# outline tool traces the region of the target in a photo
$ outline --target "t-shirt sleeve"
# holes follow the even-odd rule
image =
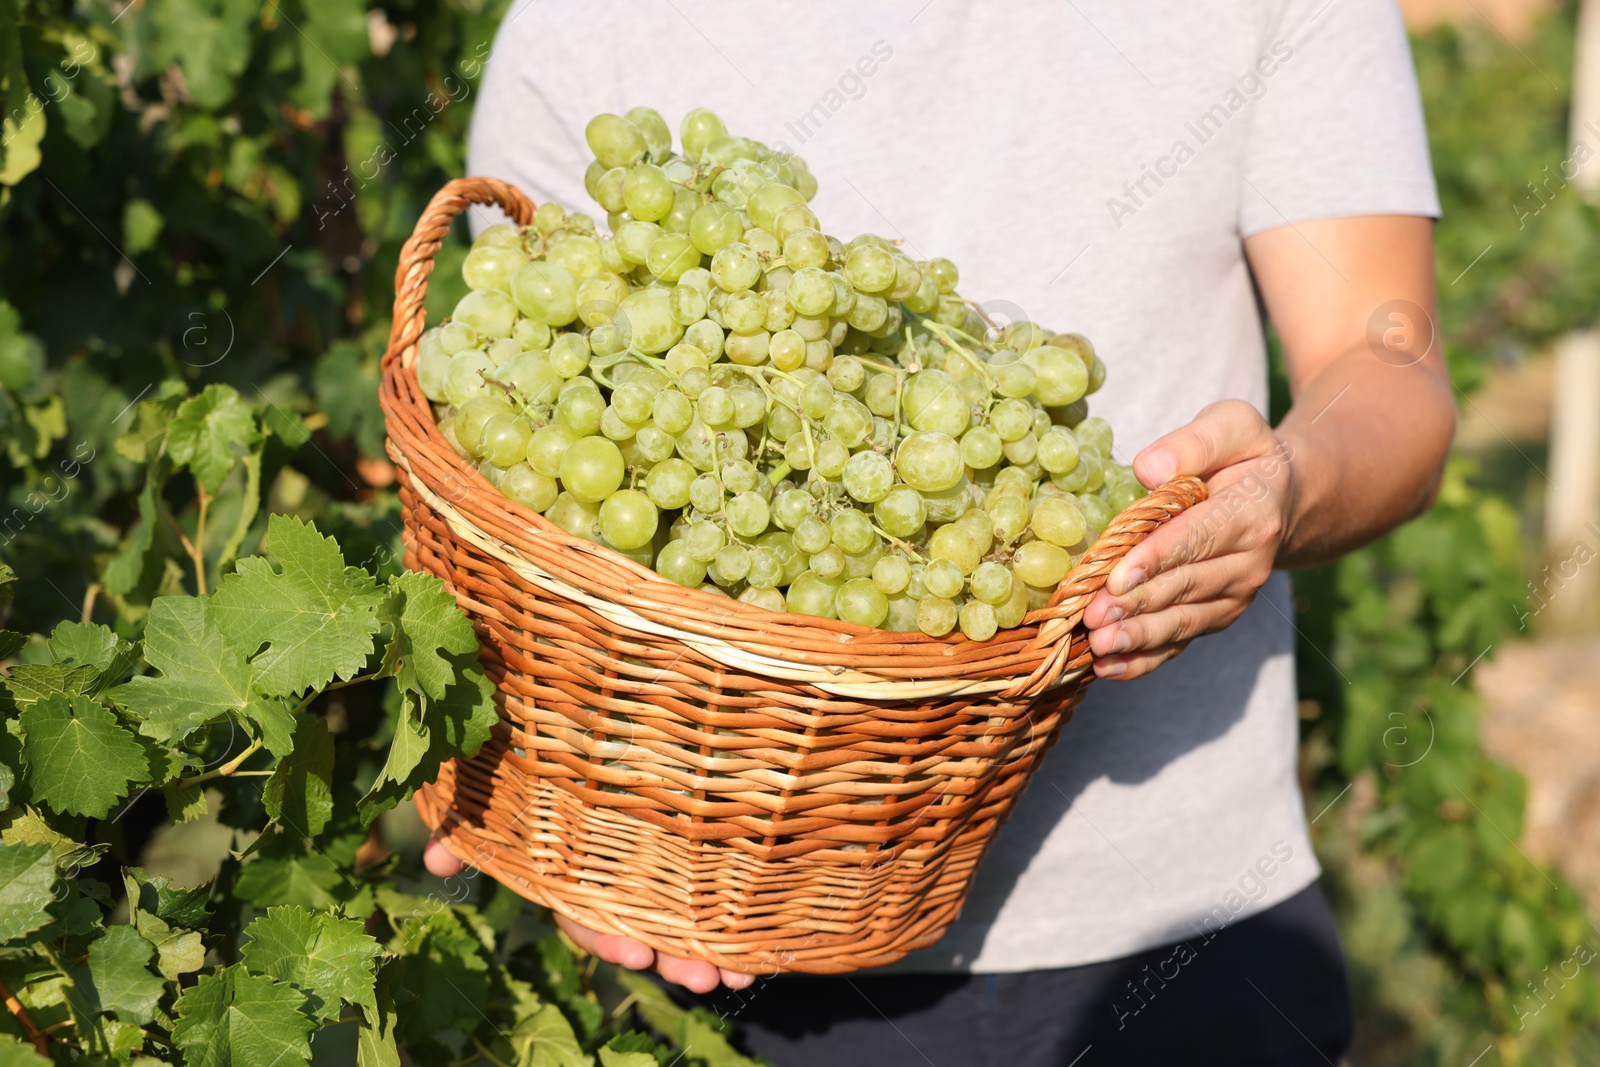
[[[1255,68],[1264,87],[1251,110],[1241,165],[1240,231],[1243,236],[1310,219],[1377,214],[1440,215],[1418,88],[1403,20],[1393,0],[1328,0],[1320,6],[1295,0],[1283,4],[1264,35]]]

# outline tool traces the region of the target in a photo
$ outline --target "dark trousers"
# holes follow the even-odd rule
[[[1352,1019],[1343,958],[1330,910],[1315,884],[1275,907],[1206,936],[1117,960],[1060,969],[1009,974],[786,976],[763,980],[744,992],[723,991],[694,1001],[722,1015],[735,1029],[736,1045],[781,1067],[1132,1067],[1145,1064],[1231,1067],[1334,1067],[1351,1039]]]

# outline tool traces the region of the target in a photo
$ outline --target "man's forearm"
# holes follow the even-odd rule
[[[1285,444],[1293,476],[1287,535],[1278,556],[1278,566],[1299,567],[1323,563],[1370,541],[1422,511],[1431,502],[1454,431],[1455,409],[1449,386],[1432,361],[1401,367],[1379,360],[1364,341],[1331,362],[1305,384],[1276,431]]]

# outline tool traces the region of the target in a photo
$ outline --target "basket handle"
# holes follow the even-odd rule
[[[442,242],[454,220],[472,204],[490,204],[498,206],[519,226],[531,225],[535,206],[531,199],[513,185],[500,179],[481,177],[469,177],[450,180],[432,197],[401,250],[395,280],[395,298],[389,345],[383,361],[384,369],[412,349],[426,326],[424,306],[428,280]]]
[[[1207,498],[1207,490],[1201,478],[1180,474],[1115,516],[1056,590],[1045,608],[1031,614],[1029,621],[1041,624],[1034,645],[1050,652],[1031,676],[1016,687],[1016,691],[1038,692],[1053,685],[1067,667],[1074,631],[1088,603],[1105,584],[1110,572],[1125,555],[1164,522]]]

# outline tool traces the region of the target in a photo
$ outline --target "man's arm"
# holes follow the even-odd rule
[[[1239,617],[1275,567],[1306,566],[1330,560],[1381,535],[1430,505],[1454,431],[1455,409],[1436,328],[1431,219],[1412,216],[1368,216],[1307,222],[1262,232],[1244,243],[1262,300],[1281,340],[1294,403],[1276,431],[1243,401],[1221,401],[1139,453],[1133,466],[1142,483],[1153,488],[1179,472],[1205,477],[1211,498],[1162,527],[1121,561],[1085,613],[1099,677],[1133,678],[1180,653],[1193,637],[1223,629]]]

